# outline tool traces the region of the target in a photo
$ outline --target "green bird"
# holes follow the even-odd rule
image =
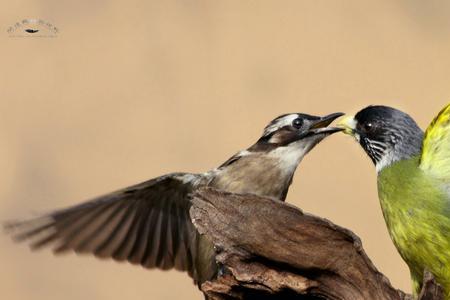
[[[413,293],[416,297],[421,289],[424,270],[429,270],[444,289],[446,299],[450,300],[450,103],[433,120],[424,134],[414,120],[407,114],[394,108],[383,106],[369,106],[360,111],[354,116],[346,116],[338,124],[344,128],[344,133],[351,135],[356,139],[374,163],[377,171],[378,194],[385,221],[392,240],[401,256],[409,267],[413,286]]]

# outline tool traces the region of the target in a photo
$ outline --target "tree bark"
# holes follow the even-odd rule
[[[404,300],[413,298],[405,293],[392,287],[388,279],[378,271],[366,254],[362,247],[360,239],[351,231],[336,225],[325,219],[308,214],[289,204],[253,195],[237,195],[207,188],[201,190],[194,195],[192,207],[190,213],[196,227],[200,233],[207,236],[216,247],[216,259],[221,271],[215,280],[204,283],[201,288],[207,299],[217,300],[240,299],[343,299],[348,300],[371,299]],[[424,281],[424,289],[419,296],[421,300],[443,299],[442,289],[434,281],[431,274],[426,274]]]

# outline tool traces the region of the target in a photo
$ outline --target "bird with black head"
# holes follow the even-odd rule
[[[418,295],[422,286],[422,278],[425,270],[432,272],[445,291],[445,299],[450,300],[450,132],[450,105],[447,105],[433,120],[424,134],[414,120],[407,114],[395,108],[384,106],[368,106],[353,116],[344,117],[338,124],[345,132],[356,139],[374,163],[377,173],[378,196],[389,233],[398,251],[410,269],[414,295]]]

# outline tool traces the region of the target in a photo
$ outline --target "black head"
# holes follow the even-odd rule
[[[271,121],[265,128],[262,136],[258,141],[251,149],[255,150],[288,146],[296,142],[302,141],[306,144],[310,143],[314,145],[330,134],[343,130],[344,129],[333,127],[326,127],[335,119],[343,115],[343,113],[335,113],[322,117],[298,113],[288,114],[282,115]]]
[[[355,137],[379,170],[395,161],[409,158],[420,153],[423,136],[423,132],[409,115],[401,111],[391,107],[383,106],[369,106],[360,111],[353,117],[347,117],[339,123],[345,128],[345,132]]]

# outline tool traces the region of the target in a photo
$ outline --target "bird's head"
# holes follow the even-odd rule
[[[354,116],[346,116],[339,121],[337,126],[344,129],[344,133],[351,135],[356,139],[376,166],[377,171],[381,171],[384,167],[388,166],[397,161],[410,158],[420,153],[423,137],[423,133],[414,120],[407,114],[395,108],[384,106],[368,106],[360,111]]]
[[[341,113],[335,113],[321,117],[298,113],[288,114],[282,115],[271,121],[265,128],[262,136],[254,146],[252,146],[253,150],[264,149],[273,150],[277,148],[282,148],[295,150],[300,149],[306,154],[310,150],[318,143],[330,134],[343,130],[341,128],[331,127],[327,127],[332,121],[345,114]]]
[[[296,169],[304,156],[318,143],[326,137],[343,129],[327,126],[334,120],[344,113],[336,113],[321,117],[297,113],[281,115],[270,122],[265,128],[263,134],[257,142],[247,149],[236,154],[218,168],[221,180],[228,187],[232,181],[235,188],[239,187],[238,193],[249,192],[284,200]],[[216,179],[216,186],[220,180]]]

